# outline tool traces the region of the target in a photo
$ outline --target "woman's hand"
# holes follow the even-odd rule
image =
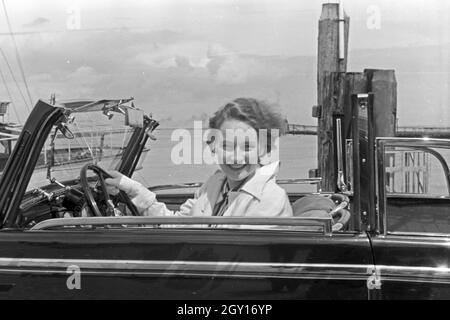
[[[121,189],[123,191],[131,198],[135,197],[139,191],[141,184],[136,181],[131,179],[117,171],[114,170],[106,172],[112,177],[110,178],[106,178],[105,181],[108,193],[112,195],[117,195]]]

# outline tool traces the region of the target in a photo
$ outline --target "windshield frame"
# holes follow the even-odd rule
[[[43,147],[54,127],[65,123],[71,114],[71,110],[59,105],[52,105],[40,99],[33,109],[24,126],[13,150],[7,162],[0,180],[0,228],[12,228],[17,227],[19,208]],[[144,115],[142,128],[138,127],[134,128],[132,134],[117,166],[117,170],[130,177],[135,169],[149,136],[148,133],[152,132],[160,123],[148,116]],[[105,111],[114,111],[116,110],[102,108],[103,113],[108,116]],[[121,109],[129,107],[120,105]],[[136,109],[133,104],[131,108]],[[52,185],[49,180],[48,185]]]

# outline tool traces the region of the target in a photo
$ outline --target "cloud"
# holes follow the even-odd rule
[[[35,74],[29,77],[28,76],[28,81],[31,82],[40,82],[51,81],[53,77],[52,76],[50,73],[37,73],[39,74]]]
[[[205,68],[209,61],[207,54],[207,50],[208,44],[204,41],[184,39],[183,40],[175,41],[171,43],[160,44],[156,46],[152,43],[148,44],[141,44],[137,47],[135,49],[138,53],[131,59],[138,63],[142,63],[148,66],[160,68],[181,67],[185,67],[188,65],[195,68]]]
[[[51,21],[46,18],[40,17],[38,17],[31,22],[23,25],[23,27],[27,28],[31,28],[40,27],[40,26],[48,24]]]
[[[28,77],[28,82],[31,89],[32,96],[36,99],[47,99],[52,94],[56,94],[57,100],[74,99],[107,98],[109,97],[106,92],[104,83],[109,83],[109,76],[98,72],[93,68],[89,66],[80,66],[71,72],[66,74],[50,73],[52,72],[35,74]]]
[[[106,75],[105,74],[101,74],[95,71],[95,69],[89,66],[81,66],[71,73],[66,76],[66,79],[71,82],[76,82],[82,85],[88,85],[97,84],[101,81],[105,79]]]
[[[79,99],[126,98],[132,96],[136,98],[136,105],[158,117],[183,120],[194,114],[211,113],[226,101],[239,96],[250,96],[278,103],[287,110],[289,121],[308,124],[314,121],[310,116],[310,106],[315,103],[316,87],[316,60],[314,56],[302,57],[269,56],[242,54],[221,43],[166,30],[148,32],[124,31],[46,33],[18,38],[20,52],[33,99],[48,99],[52,93],[56,93],[58,99]],[[426,47],[421,48],[389,49],[350,52],[349,70],[360,71],[369,67],[396,69],[399,83],[399,114],[402,125],[420,118],[427,118],[430,123],[438,118],[427,115],[422,105],[448,106],[448,58],[448,46]],[[6,36],[0,43],[16,73],[16,78],[20,79],[10,39]],[[432,74],[419,83],[428,85],[420,89],[421,94],[417,97],[418,75],[407,76],[412,72],[420,73],[424,70]],[[10,78],[8,84],[16,101],[22,101]],[[448,122],[448,113],[437,112]]]
[[[236,84],[245,83],[249,77],[250,69],[249,62],[235,55],[234,56],[226,57],[222,63],[219,66],[216,72],[216,80],[219,83],[232,84]]]
[[[205,112],[209,114],[224,102],[237,96],[255,96],[271,100],[275,97],[274,90],[283,83],[282,78],[297,74],[299,64],[291,66],[292,62],[285,63],[278,58],[267,59],[260,56],[241,55],[221,44],[179,33],[166,30],[147,32],[124,30],[109,32],[69,32],[52,34],[46,33],[20,38],[19,47],[33,98],[47,98],[54,92],[58,99],[91,99],[135,97],[138,106],[163,117],[187,117],[193,114]],[[3,40],[4,50],[13,55],[13,49],[7,41]]]

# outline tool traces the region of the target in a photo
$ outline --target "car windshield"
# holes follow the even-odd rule
[[[72,114],[71,119],[67,123],[65,134],[58,130],[54,127],[47,139],[41,152],[29,184],[27,190],[38,188],[51,182],[62,182],[79,178],[80,170],[86,163],[95,164],[105,169],[115,169],[133,132],[133,128],[125,125],[124,115],[117,113],[110,119],[101,112],[81,112]]]

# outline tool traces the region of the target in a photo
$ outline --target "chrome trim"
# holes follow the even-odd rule
[[[396,234],[396,232],[392,233],[387,231],[387,214],[386,210],[387,206],[387,195],[385,187],[385,161],[384,156],[386,147],[400,147],[417,148],[424,147],[445,148],[450,149],[450,139],[440,139],[418,138],[409,138],[387,137],[376,138],[376,147],[377,159],[376,163],[378,183],[378,190],[379,194],[378,198],[379,222],[377,228],[382,235],[387,236],[388,234],[403,235],[401,234],[409,235],[405,233]],[[444,171],[446,171],[446,177],[448,188],[450,194],[450,172],[448,166],[443,166]],[[422,233],[417,233],[417,235],[428,236],[435,236],[435,234]],[[434,150],[426,150],[429,152]],[[438,159],[440,161],[439,156]]]
[[[430,146],[450,147],[450,139],[425,138],[417,138],[397,137],[377,137],[376,140],[382,140],[391,143],[398,143],[401,145],[405,143],[405,142],[412,143],[416,143],[425,145]]]
[[[191,183],[183,183],[177,184],[161,185],[153,186],[149,187],[149,190],[154,191],[158,190],[171,189],[178,189],[193,188],[197,188],[201,187],[203,183],[199,182],[195,182]]]
[[[97,275],[135,275],[192,276],[219,277],[248,278],[273,278],[359,280],[366,281],[374,275],[376,269],[376,276],[382,283],[386,281],[405,282],[450,284],[450,267],[428,267],[392,266],[380,265],[375,267],[369,264],[333,264],[287,263],[231,262],[191,261],[176,261],[158,260],[154,261],[134,260],[60,259],[15,258],[0,258],[0,273],[27,274],[67,274],[67,268],[74,265],[80,268],[82,274]]]
[[[450,284],[450,267],[420,267],[398,266],[392,266],[380,265],[375,267],[376,268],[382,282],[385,281],[406,282],[427,283],[431,283]]]
[[[372,265],[345,264],[341,265],[325,264],[288,263],[229,262],[189,261],[163,261],[125,260],[101,260],[79,259],[45,259],[23,258],[0,258],[0,273],[26,273],[49,274],[66,274],[67,267],[75,265],[80,268],[82,274],[100,275],[104,274],[113,275],[122,275],[126,274],[133,275],[195,276],[216,277],[261,278],[276,278],[311,279],[366,280],[369,275],[367,271]]]
[[[423,233],[417,232],[398,232],[400,231],[394,232],[389,232],[388,230],[387,235],[396,236],[412,236],[412,237],[416,236],[425,237],[423,236],[431,237],[442,238],[446,238],[450,237],[450,233],[433,233],[421,232]]]
[[[342,120],[338,117],[336,120],[336,141],[337,173],[337,177],[336,186],[341,192],[345,192],[349,189],[345,181],[344,172],[343,158],[342,137],[342,123],[341,125]]]
[[[280,179],[276,180],[277,184],[320,184],[322,180],[321,176],[317,178],[303,178],[285,179]]]
[[[384,185],[385,182],[382,183],[384,184],[380,184],[379,177],[379,168],[378,166],[379,162],[378,155],[378,151],[379,147],[375,137],[374,151],[374,155],[373,160],[374,158],[374,172],[375,186],[374,190],[376,194],[374,213],[375,215],[375,223],[374,230],[377,235],[381,234],[380,227],[383,226],[382,223],[382,219],[383,219],[380,213],[379,201],[380,197],[379,188],[380,185]],[[383,174],[383,179],[385,178]]]
[[[378,225],[374,228],[378,233],[383,235],[387,235],[387,220],[386,211],[387,203],[386,190],[385,161],[384,157],[385,151],[385,141],[380,139],[376,139],[376,173],[377,179],[378,199],[377,201],[378,217],[377,221]]]
[[[204,184],[201,182],[194,182],[190,183],[181,183],[177,184],[159,185],[149,187],[149,190],[154,191],[158,190],[171,189],[179,189],[198,188],[202,186]],[[279,179],[275,181],[279,184],[320,184],[322,180],[323,179],[319,177],[317,178],[305,178],[283,179]]]
[[[265,229],[272,230],[282,226],[289,227],[323,227],[322,231],[324,235],[332,235],[332,218],[313,218],[297,217],[275,218],[266,218],[230,217],[180,217],[176,216],[170,217],[129,216],[116,216],[114,217],[92,217],[70,218],[61,218],[45,220],[32,227],[29,231],[36,231],[59,227],[76,226],[110,226],[115,225],[119,226],[126,225],[136,225],[140,226],[151,225],[177,225],[181,227],[188,225],[224,225],[261,226]],[[289,230],[296,231],[296,228],[283,228],[283,230]],[[313,229],[309,231],[317,231]]]
[[[444,238],[440,236],[431,236],[424,238],[424,236],[420,234],[421,235],[411,235],[403,234],[401,238],[395,237],[391,235],[386,236],[384,235],[379,235],[375,238],[379,239],[383,239],[382,243],[385,245],[392,244],[400,244],[403,246],[405,245],[411,247],[417,246],[418,247],[422,247],[424,246],[428,248],[431,245],[436,248],[443,248],[450,249],[450,238]]]
[[[431,193],[427,195],[428,194],[424,194],[404,193],[398,193],[390,192],[389,195],[389,197],[403,198],[407,199],[413,197],[417,199],[422,199],[420,198],[427,199],[450,199],[450,196],[445,196],[437,194],[433,194]]]

